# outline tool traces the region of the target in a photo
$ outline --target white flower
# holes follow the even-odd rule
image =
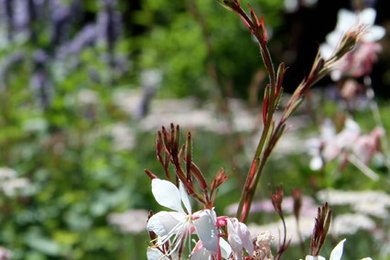
[[[346,119],[343,130],[336,134],[335,128],[330,119],[326,119],[321,127],[321,137],[316,139],[312,139],[307,141],[308,152],[312,157],[310,164],[310,168],[313,170],[319,170],[323,165],[323,160],[326,162],[334,160],[336,158],[340,157],[340,154],[345,153],[351,152],[355,145],[360,135],[361,131],[359,126],[356,122],[351,119]]]
[[[331,252],[329,260],[339,260],[342,258],[343,252],[343,247],[346,240],[346,239],[341,240]],[[325,260],[327,259],[321,256],[315,256],[307,255],[305,259],[306,260]],[[373,260],[369,257],[365,257],[367,258],[360,259],[363,260]]]
[[[306,144],[308,149],[308,153],[312,156],[310,163],[310,168],[313,170],[320,170],[323,166],[322,152],[325,152],[321,150],[326,148],[326,159],[336,157],[340,152],[338,147],[333,145],[326,145],[333,143],[336,135],[335,127],[330,119],[325,119],[321,126],[320,131],[321,136],[318,138],[309,139]]]
[[[170,255],[175,252],[178,248],[184,244],[186,240],[195,229],[198,236],[207,250],[216,251],[218,242],[218,231],[215,226],[215,212],[212,210],[204,210],[192,213],[191,205],[188,196],[182,183],[179,184],[179,189],[173,184],[168,181],[157,179],[152,179],[152,192],[157,202],[163,206],[173,210],[172,212],[162,211],[152,216],[148,221],[146,229],[149,231],[153,231],[158,237],[155,245],[159,247],[168,242],[170,243],[170,252],[166,253]],[[159,257],[155,258],[157,254],[148,253],[148,260],[159,259]],[[182,205],[184,205],[185,210],[184,210]]]
[[[0,246],[0,260],[6,260],[11,259],[12,253],[11,251],[5,248]]]
[[[4,167],[0,167],[0,181],[6,180],[13,179],[15,178],[17,174],[16,171],[10,168]]]
[[[206,249],[203,245],[201,240],[199,241],[198,241],[192,252],[190,256],[190,260],[212,260],[216,253]],[[219,244],[221,252],[221,255],[223,259],[227,259],[230,255],[232,251],[231,247],[230,246],[224,239],[220,238],[219,239]]]
[[[191,206],[187,195],[182,184],[180,184],[180,191],[175,185],[168,181],[157,179],[152,179],[152,192],[156,200],[159,204],[175,211],[173,212],[161,211],[151,217],[148,222],[146,227],[148,231],[153,231],[158,237],[157,245],[160,246],[169,241],[172,243],[171,253],[173,252],[184,242],[186,238],[191,232]],[[183,203],[186,209],[189,214],[185,213],[181,203]],[[151,260],[155,258],[147,258]],[[173,241],[170,241],[172,237]]]
[[[249,255],[252,255],[253,253],[254,248],[249,229],[248,228],[244,223],[240,222],[235,218],[228,218],[227,221],[228,239],[229,243],[232,248],[234,257],[234,259],[242,259],[243,251],[244,248],[247,251]]]
[[[320,50],[321,56],[325,59],[329,59],[333,55],[335,50],[340,42],[344,34],[351,30],[355,26],[361,25],[364,26],[364,33],[361,38],[361,41],[366,42],[374,42],[382,38],[385,34],[385,30],[383,27],[375,25],[374,24],[376,16],[376,11],[372,8],[367,8],[357,13],[355,13],[345,9],[340,9],[338,13],[338,18],[335,30],[330,33],[326,36],[326,42],[320,46]]]
[[[376,224],[374,220],[363,214],[356,213],[352,214],[351,213],[347,213],[345,214],[339,215],[334,218],[332,225],[331,233],[334,235],[340,235],[345,234],[343,235],[348,235],[356,233],[360,230],[373,230],[376,228]]]
[[[196,218],[193,222],[196,232],[199,238],[202,242],[203,247],[212,252],[217,253],[218,249],[218,232],[219,232],[215,225],[216,223],[216,215],[215,211],[211,210],[205,210],[198,212]]]
[[[347,239],[343,239],[343,240],[339,242],[336,246],[331,252],[329,260],[340,260],[342,256],[343,252],[343,249],[344,243],[346,240]],[[305,260],[325,260],[327,259],[321,256],[313,256],[309,255],[307,256],[306,256]]]
[[[125,151],[133,149],[136,144],[136,139],[135,135],[134,130],[124,123],[117,123],[112,126],[112,128],[108,131],[110,131],[110,135],[112,138],[112,145],[115,150],[120,151]]]

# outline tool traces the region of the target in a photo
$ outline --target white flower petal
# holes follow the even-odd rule
[[[292,13],[296,11],[298,8],[298,0],[285,0],[284,3],[284,9],[288,12]]]
[[[336,82],[341,79],[342,74],[340,70],[334,70],[332,71],[331,72],[331,79]]]
[[[324,44],[321,44],[319,49],[321,57],[326,60],[330,58],[331,58],[332,55],[334,51],[334,47],[333,47],[326,43],[322,43]]]
[[[326,36],[326,42],[333,48],[332,52],[334,52],[334,49],[338,46],[341,41],[343,37],[345,32],[343,31],[336,30],[331,32]]]
[[[171,212],[161,211],[151,217],[148,221],[146,228],[148,231],[152,231],[161,237],[167,234],[179,223],[185,222],[185,217],[187,216],[183,213],[175,212]]]
[[[189,198],[188,197],[187,193],[184,186],[182,182],[180,182],[179,188],[181,196],[181,199],[188,213],[192,213],[192,210]]]
[[[230,220],[227,221],[228,239],[230,245],[231,245],[233,252],[237,253],[242,252],[243,245],[241,240],[236,229],[236,227],[234,223]]]
[[[376,15],[376,13],[375,9],[371,8],[367,8],[363,10],[358,14],[359,23],[362,24],[369,25],[373,25],[375,21]]]
[[[215,213],[211,210],[206,210],[204,211],[203,211],[201,216],[193,222],[197,234],[199,238],[202,242],[204,248],[213,252],[217,252],[218,236],[217,238],[218,232],[218,231],[216,227],[215,226],[216,220]]]
[[[323,162],[320,156],[316,156],[312,158],[310,162],[310,169],[314,170],[315,171],[316,171],[322,168],[323,166]]]
[[[210,260],[212,259],[210,251],[206,250],[205,248],[201,248],[201,249],[191,254],[190,258],[188,259],[193,260]]]
[[[152,192],[157,202],[161,205],[170,209],[175,210],[180,212],[184,212],[184,211],[181,205],[181,196],[180,192],[174,184],[168,181],[159,179],[153,179],[152,182]]]
[[[338,13],[338,19],[336,27],[336,30],[344,33],[350,29],[351,27],[357,23],[357,16],[352,12],[346,9],[340,9]]]
[[[318,257],[314,256],[308,255],[305,257],[305,260],[325,260],[327,259],[321,256],[316,256]]]
[[[362,39],[365,42],[373,42],[377,41],[381,39],[385,36],[386,32],[386,31],[383,27],[379,26],[372,26],[363,34]]]
[[[342,256],[343,252],[343,247],[344,243],[346,240],[347,239],[342,239],[344,240],[340,241],[332,251],[330,255],[330,259],[328,260],[340,260]]]
[[[326,118],[322,124],[321,127],[320,132],[321,130],[321,137],[326,141],[328,141],[333,140],[336,134],[336,130],[334,125],[331,119],[327,118]]]
[[[219,241],[219,243],[221,251],[222,257],[226,259],[231,255],[232,251],[232,250],[228,242],[227,243],[224,239],[220,238]]]
[[[253,244],[249,230],[245,224],[240,222],[235,218],[229,218],[227,221],[228,240],[230,245],[231,246],[234,253],[237,257],[241,257],[243,253],[243,248],[247,251],[249,255],[253,254],[254,247],[253,249]]]
[[[345,125],[345,130],[351,133],[352,134],[359,135],[361,131],[359,124],[355,121],[349,118],[347,120],[346,118]]]
[[[150,260],[169,260],[169,258],[163,255],[158,249],[154,248],[148,248],[147,253],[147,259]]]
[[[250,232],[247,226],[243,223],[239,222],[238,225],[239,225],[240,235],[241,240],[243,244],[243,246],[250,256],[251,254],[252,256],[254,250],[253,243],[252,241]]]
[[[192,260],[212,260],[211,256],[212,258],[211,252],[204,248],[201,241],[199,239],[196,244],[192,251],[189,259]]]

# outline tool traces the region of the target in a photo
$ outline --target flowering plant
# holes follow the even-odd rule
[[[236,259],[241,259],[246,254],[251,256],[254,252],[254,247],[251,235],[246,225],[234,218],[225,216],[217,216],[214,207],[216,189],[229,177],[224,170],[220,170],[212,181],[208,185],[203,174],[192,160],[191,134],[188,134],[186,144],[179,149],[180,128],[172,125],[170,133],[164,128],[159,132],[156,143],[157,157],[165,170],[167,180],[162,180],[148,170],[146,172],[152,180],[152,193],[159,204],[174,211],[162,211],[155,214],[150,217],[147,224],[147,230],[151,233],[152,243],[147,252],[148,259],[170,259],[175,256],[180,259],[185,252],[189,252],[189,259],[228,259],[231,254]],[[190,201],[191,197],[203,204],[204,209],[193,212]],[[176,178],[174,182],[169,170],[170,162],[174,165]],[[198,239],[192,248],[191,236]],[[186,165],[186,170],[182,169],[182,163]]]
[[[255,192],[265,165],[276,144],[287,129],[286,122],[302,102],[307,90],[322,78],[330,73],[339,60],[352,49],[366,31],[360,25],[345,32],[331,55],[324,55],[319,51],[315,59],[310,73],[298,86],[285,107],[279,120],[274,117],[283,92],[283,81],[286,70],[285,64],[281,63],[275,71],[272,59],[267,46],[268,40],[263,17],[260,19],[249,5],[250,15],[243,10],[238,0],[220,0],[219,4],[238,15],[258,42],[262,59],[268,73],[269,81],[265,89],[262,111],[263,127],[260,139],[251,165],[247,177],[235,217],[217,216],[215,209],[216,196],[218,187],[228,179],[225,170],[221,169],[212,180],[208,183],[203,173],[193,161],[191,134],[188,132],[185,144],[180,145],[180,127],[171,124],[170,131],[163,127],[157,134],[156,149],[156,156],[164,170],[166,180],[162,180],[155,174],[146,169],[147,174],[152,180],[152,192],[157,202],[173,211],[162,211],[155,214],[150,214],[147,227],[151,237],[151,244],[148,249],[147,254],[149,260],[162,259],[181,259],[185,257],[191,259],[273,259],[269,243],[261,243],[261,238],[254,239],[246,224]],[[319,253],[324,242],[330,226],[331,216],[331,211],[326,203],[323,207],[319,208],[312,239],[311,248],[311,255],[305,259],[321,259]],[[283,191],[278,187],[275,192],[270,196],[275,210],[284,223],[284,217],[282,209]],[[275,259],[279,259],[289,245],[286,236],[286,228],[284,224],[284,237],[278,248]],[[341,259],[342,243],[331,253],[331,260]],[[192,210],[190,197],[202,205],[202,209],[197,211]],[[296,199],[297,205],[300,199]]]

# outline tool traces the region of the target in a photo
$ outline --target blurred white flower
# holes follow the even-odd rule
[[[82,89],[77,93],[77,97],[76,97],[78,102],[83,105],[97,105],[99,102],[99,97],[97,92],[93,90],[87,89]]]
[[[331,78],[335,81],[339,80],[343,76],[355,77],[356,78],[363,76],[368,75],[372,72],[373,64],[377,61],[378,57],[377,53],[379,53],[382,49],[381,44],[374,42],[360,42],[356,48],[352,51],[343,56],[333,67],[333,71],[331,73]]]
[[[16,171],[10,168],[4,167],[0,167],[0,182],[4,180],[11,179],[16,177]]]
[[[250,132],[258,128],[259,124],[258,115],[249,109],[245,103],[237,99],[228,99],[229,107],[232,113],[232,127],[230,128],[229,122],[220,114],[218,109],[215,105],[210,103],[200,106],[199,102],[194,98],[187,98],[183,99],[153,99],[150,104],[150,109],[146,116],[141,119],[138,126],[145,131],[155,131],[168,122],[174,122],[184,128],[193,128],[202,129],[220,134],[224,134],[228,133],[232,130],[238,132]],[[113,94],[114,103],[124,112],[132,116],[136,115],[138,110],[138,106],[142,100],[142,93],[134,91],[119,91]]]
[[[335,206],[340,205],[344,205],[351,206],[354,211],[360,213],[377,217],[384,219],[388,218],[389,215],[388,208],[390,208],[390,195],[384,192],[380,191],[366,190],[368,191],[345,191],[329,189],[327,190],[323,190],[317,193],[317,197],[324,202],[326,201],[330,204]]]
[[[345,34],[350,32],[354,32],[358,35],[357,44],[354,49],[346,54],[332,66],[331,77],[334,81],[338,81],[343,75],[355,77],[359,77],[370,74],[374,63],[377,59],[377,53],[381,50],[381,46],[376,41],[380,40],[384,36],[386,32],[384,28],[380,26],[374,25],[376,14],[375,8],[367,8],[359,12],[354,13],[345,9],[341,9],[338,14],[338,19],[335,30],[329,33],[326,37],[326,43],[321,44],[320,49],[320,54],[324,59],[328,59],[335,55]]]
[[[126,150],[130,150],[133,149],[136,143],[136,139],[135,134],[133,129],[128,126],[124,123],[117,123],[112,126],[110,134],[111,134],[113,148],[118,151]]]
[[[355,13],[345,9],[340,9],[338,13],[338,18],[335,30],[330,33],[326,37],[326,43],[320,45],[320,52],[321,56],[325,59],[329,59],[333,55],[339,44],[344,34],[351,30],[354,27],[359,25],[364,26],[364,32],[360,40],[363,42],[374,42],[381,39],[385,34],[385,30],[383,27],[375,25],[374,24],[376,16],[376,11],[372,8],[367,8],[357,13]]]
[[[141,85],[144,86],[149,86],[158,87],[161,83],[163,77],[162,72],[161,70],[155,69],[147,69],[149,70],[144,70],[141,74],[141,79],[140,77]]]
[[[26,178],[15,178],[0,183],[2,189],[6,196],[12,197],[18,194],[27,188],[30,187],[30,181]]]
[[[249,231],[250,229],[251,234],[260,234],[266,230],[266,231],[270,233],[272,237],[278,238],[280,235],[280,231],[283,230],[283,225],[282,221],[278,221],[263,225],[251,224],[248,225]],[[316,210],[313,210],[312,216],[301,216],[299,220],[299,231],[303,239],[311,237],[314,224],[314,219],[316,215]],[[296,222],[296,218],[293,216],[286,216],[285,220],[288,232],[287,238],[291,243],[293,245],[299,245],[300,241],[299,238],[298,227]]]
[[[127,211],[123,213],[112,213],[108,216],[108,220],[109,224],[113,225],[118,226],[120,231],[124,233],[136,234],[141,232],[145,230],[148,217],[148,211],[139,209],[137,210],[133,209]]]
[[[251,213],[274,213],[275,211],[274,207],[270,199],[262,199],[264,200],[253,201],[251,208]],[[308,196],[302,196],[301,208],[300,213],[302,215],[309,216],[313,216],[313,211],[315,212],[318,206],[315,204],[314,199]],[[284,198],[282,202],[282,207],[284,212],[289,214],[293,214],[294,200],[291,196]],[[236,213],[238,206],[238,202],[227,207],[225,211],[227,215],[233,215]]]
[[[323,160],[326,162],[331,161],[336,158],[341,154],[346,152],[350,150],[353,146],[360,134],[360,128],[358,124],[351,119],[346,119],[343,130],[336,134],[335,127],[330,119],[326,119],[322,125],[320,130],[321,134],[320,138],[309,139],[307,143],[308,152],[312,157],[310,164],[310,168],[313,170],[318,170],[323,167]]]
[[[30,181],[26,178],[21,178],[17,177],[17,172],[12,169],[4,167],[0,167],[0,189],[6,196],[11,197],[27,191],[28,191],[29,188],[32,188]]]
[[[6,260],[11,259],[12,253],[11,255],[11,251],[5,248],[0,246],[0,260]]]
[[[309,139],[306,144],[309,153],[312,157],[310,164],[310,168],[313,170],[318,170],[322,168],[325,163],[339,158],[342,166],[349,162],[355,166],[368,177],[374,180],[378,180],[379,176],[367,166],[375,155],[380,153],[380,137],[384,134],[384,130],[380,128],[374,129],[370,134],[366,135],[362,134],[359,125],[351,119],[347,118],[344,123],[344,128],[338,133],[336,133],[335,128],[330,119],[326,119],[321,127],[321,136],[318,138]]]
[[[348,214],[343,214],[335,217],[332,222],[331,233],[330,231],[331,234],[336,236],[343,235],[349,235],[357,233],[360,230],[371,230],[375,229],[376,225],[374,220],[363,214],[356,214],[346,213]]]
[[[368,164],[371,160],[374,155],[380,150],[380,139],[385,133],[384,129],[382,128],[378,127],[374,129],[373,129],[370,134],[366,135],[362,135],[358,137],[352,148],[353,152],[360,160],[366,164]]]
[[[335,140],[336,132],[335,127],[330,119],[325,119],[322,124],[320,128],[320,138],[314,138],[310,139],[306,142],[306,146],[308,150],[308,152],[312,157],[310,164],[310,168],[313,170],[320,170],[323,166],[323,159],[330,160],[334,158],[339,154],[340,150],[338,147],[332,144]],[[324,151],[327,146],[326,152],[326,156]],[[323,155],[326,158],[322,158]],[[324,155],[321,154],[324,153]]]
[[[306,7],[310,7],[314,5],[319,1],[317,0],[284,0],[284,7],[285,11],[290,13],[295,12],[299,9],[301,5]]]
[[[0,260],[6,260],[11,259],[12,254],[11,251],[6,248],[5,248],[1,246],[0,247]]]

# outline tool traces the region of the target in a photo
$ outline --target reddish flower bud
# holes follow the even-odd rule
[[[276,188],[275,193],[271,192],[271,200],[275,210],[282,219],[283,217],[282,207],[283,195],[283,191],[281,187],[277,186],[276,185],[275,190]]]

